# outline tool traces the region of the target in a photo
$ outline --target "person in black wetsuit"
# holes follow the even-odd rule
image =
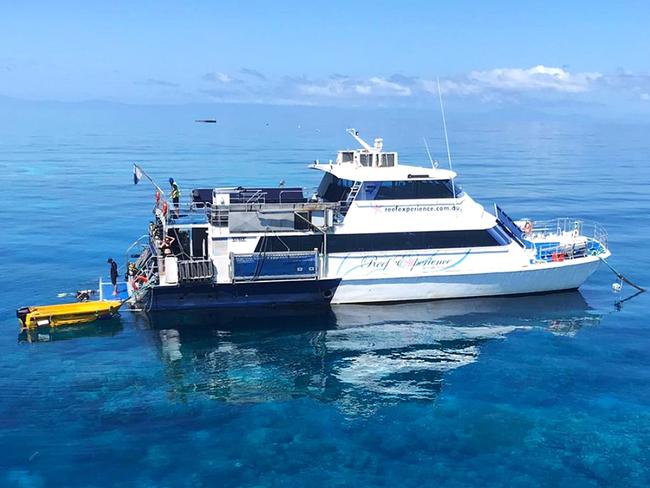
[[[117,287],[118,269],[117,264],[112,258],[108,258],[107,263],[110,264],[110,272],[111,282],[114,288],[113,295],[113,296],[117,296],[118,294]]]

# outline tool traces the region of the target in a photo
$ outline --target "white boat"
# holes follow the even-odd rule
[[[324,175],[316,193],[308,199],[301,188],[274,188],[244,187],[193,189],[191,202],[176,210],[157,202],[155,218],[136,266],[138,279],[146,285],[132,295],[134,300],[154,310],[283,304],[336,304],[393,302],[538,293],[576,289],[596,270],[601,260],[610,256],[606,232],[598,224],[572,218],[562,218],[551,221],[513,220],[497,206],[487,210],[458,185],[455,172],[433,166],[423,167],[401,163],[397,152],[384,151],[382,138],[369,145],[352,129],[348,129],[361,148],[339,151],[335,161],[310,165]]]

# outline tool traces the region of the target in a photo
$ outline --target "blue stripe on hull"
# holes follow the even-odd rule
[[[328,279],[326,280],[304,280],[230,283],[226,284],[207,284],[166,287],[158,287],[151,289],[151,311],[174,310],[183,310],[213,308],[233,308],[255,306],[282,305],[325,305],[329,304],[341,279]]]

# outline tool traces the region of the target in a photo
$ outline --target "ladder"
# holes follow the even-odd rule
[[[355,181],[352,186],[350,191],[346,199],[346,203],[351,204],[352,202],[356,197],[363,183],[359,181]]]
[[[345,201],[341,206],[341,211],[342,217],[346,215],[353,201],[354,201],[362,186],[362,181],[354,181],[353,185],[352,185]]]

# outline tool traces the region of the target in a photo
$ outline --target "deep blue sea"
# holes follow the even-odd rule
[[[461,300],[378,306],[338,306],[329,311],[263,310],[234,314],[205,313],[144,315],[125,312],[115,319],[86,326],[20,336],[14,310],[21,305],[61,303],[56,294],[94,287],[99,276],[108,274],[108,255],[123,263],[126,246],[145,232],[154,196],[147,184],[132,185],[132,162],[138,162],[163,185],[171,175],[177,179],[186,198],[191,187],[248,184],[318,185],[319,174],[306,168],[311,161],[333,159],[336,150],[355,145],[343,129],[354,126],[367,138],[384,137],[386,148],[400,151],[402,160],[428,164],[422,138],[426,136],[436,158],[446,165],[440,118],[434,111],[246,106],[145,107],[99,104],[15,104],[0,107],[0,183],[4,204],[0,254],[0,486],[32,487],[53,486],[316,486],[650,486],[650,293],[617,303],[634,292],[627,284],[619,296],[610,290],[615,277],[604,266],[577,292],[528,297]],[[514,217],[546,218],[572,216],[600,221],[608,229],[614,267],[641,285],[650,286],[650,124],[533,114],[453,114],[447,114],[454,167],[466,192],[488,207],[495,201]],[[197,124],[194,119],[215,117],[218,124]]]

